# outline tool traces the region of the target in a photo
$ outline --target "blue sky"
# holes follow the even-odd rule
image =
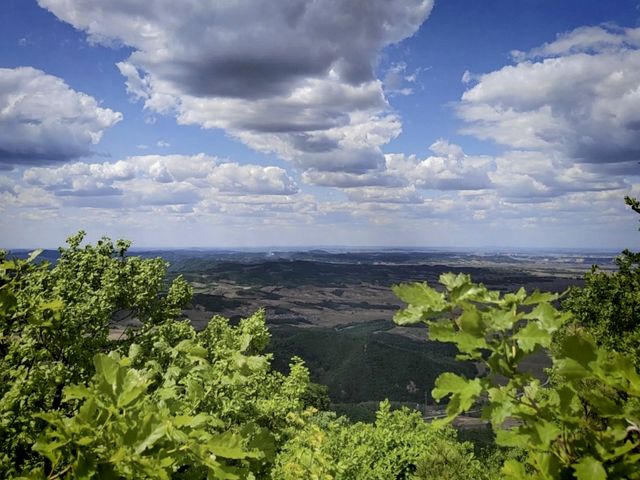
[[[638,1],[554,0],[396,0],[314,0],[209,2],[160,0],[147,4],[132,0],[4,0],[0,20],[0,245],[7,247],[57,246],[76,230],[86,229],[93,240],[101,235],[131,238],[137,246],[446,246],[573,247],[618,248],[638,246],[637,222],[621,201],[625,195],[640,196],[640,9]]]

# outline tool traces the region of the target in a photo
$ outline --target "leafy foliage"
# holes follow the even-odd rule
[[[210,473],[216,478],[246,478],[250,472],[259,472],[272,461],[277,440],[282,438],[288,415],[303,408],[301,397],[308,385],[308,373],[300,362],[293,365],[288,377],[270,371],[269,358],[258,354],[268,338],[261,311],[235,327],[229,326],[225,319],[215,317],[204,331],[196,333],[187,322],[167,322],[140,336],[141,343],[132,343],[127,356],[97,354],[94,358],[96,373],[89,387],[77,386],[65,388],[65,401],[82,400],[82,405],[71,419],[60,414],[43,415],[51,426],[35,448],[51,459],[53,466],[72,467],[75,476],[112,473],[124,478],[144,475],[154,478],[170,478],[175,471],[185,478],[203,478]]]
[[[498,445],[526,448],[528,454],[525,464],[511,459],[504,464],[503,473],[507,478],[565,478],[572,474],[580,479],[606,478],[606,474],[618,478],[640,478],[640,376],[627,356],[599,348],[590,334],[577,329],[564,336],[552,358],[553,368],[561,383],[547,385],[521,369],[522,361],[528,356],[549,347],[556,332],[571,319],[571,315],[557,310],[552,304],[559,296],[537,291],[529,295],[523,289],[503,296],[471,281],[468,275],[443,274],[439,279],[445,291],[437,291],[425,283],[395,286],[393,291],[409,305],[396,315],[396,322],[404,324],[426,322],[431,340],[454,343],[460,351],[459,358],[483,362],[490,373],[488,377],[469,379],[448,372],[440,376],[432,393],[438,400],[448,396],[447,418],[433,423],[447,423],[480,402],[484,403],[482,414],[496,430]],[[585,390],[585,384],[598,387]]]
[[[109,347],[109,325],[115,312],[128,312],[144,323],[156,323],[177,314],[190,295],[190,287],[180,278],[175,280],[165,295],[160,294],[167,265],[160,259],[146,260],[124,257],[129,244],[124,241],[112,242],[105,237],[94,246],[80,247],[85,233],[81,232],[68,239],[68,248],[60,250],[60,259],[53,268],[45,262],[35,264],[36,252],[26,261],[2,259],[0,270],[0,441],[0,476],[32,464],[33,456],[31,446],[45,425],[35,414],[60,409],[63,387],[70,383],[88,380],[93,373],[92,358],[96,352],[106,352]]]
[[[488,478],[490,471],[483,469],[480,460],[475,458],[470,444],[457,442],[454,431],[448,428],[437,429],[424,422],[419,413],[406,409],[391,411],[389,401],[381,402],[374,424],[362,423],[349,424],[346,420],[327,413],[306,419],[300,418],[301,427],[294,438],[285,447],[278,457],[271,478],[286,480],[308,479],[363,480],[412,479],[455,479],[462,478],[477,479]]]
[[[278,446],[288,439],[291,414],[300,414],[308,403],[322,396],[310,386],[308,372],[300,360],[293,361],[288,376],[270,370],[271,356],[263,353],[269,339],[262,311],[233,327],[224,319],[216,316],[202,332],[196,332],[188,322],[175,320],[190,296],[190,287],[179,277],[163,293],[166,264],[160,259],[147,260],[125,256],[129,242],[102,240],[95,246],[81,247],[83,232],[70,238],[56,265],[35,264],[36,252],[27,261],[0,259],[0,476],[62,477],[151,478],[246,478],[267,473]],[[140,324],[118,340],[108,338],[113,317],[125,314]]]
[[[599,345],[621,353],[631,358],[637,367],[640,367],[640,254],[625,250],[616,260],[618,271],[614,273],[603,272],[595,266],[586,276],[584,289],[571,289],[563,306],[574,314],[573,323],[591,333]],[[635,199],[626,196],[626,202],[635,212],[640,213],[640,203]]]
[[[81,406],[73,417],[69,418],[59,413],[40,414],[51,426],[35,446],[35,450],[49,458],[53,469],[50,475],[59,476],[68,471],[76,478],[133,478],[143,476],[149,478],[171,478],[173,472],[178,472],[185,478],[204,477],[207,470],[219,478],[239,478],[247,469],[231,466],[229,461],[264,457],[263,451],[244,447],[242,437],[229,431],[223,432],[216,431],[224,425],[216,416],[202,412],[196,413],[192,400],[197,395],[191,382],[184,386],[172,384],[178,371],[169,372],[160,388],[152,392],[148,391],[154,371],[130,368],[131,357],[121,358],[115,353],[110,355],[98,354],[93,358],[97,372],[88,387],[74,386],[65,389],[65,401],[82,400]],[[183,357],[193,356],[201,377],[206,375],[206,366],[193,345],[183,344],[180,349]]]

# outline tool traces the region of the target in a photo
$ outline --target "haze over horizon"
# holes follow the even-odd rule
[[[133,0],[4,0],[0,15],[0,247],[54,247],[82,228],[92,241],[103,235],[131,239],[137,248],[334,246],[447,247],[639,249],[638,221],[622,201],[625,195],[640,197],[640,4],[636,1],[552,0],[395,0],[190,1],[178,7],[170,0],[143,3]]]

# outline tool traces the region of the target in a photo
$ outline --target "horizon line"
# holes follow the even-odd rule
[[[350,250],[361,251],[426,251],[431,250],[454,253],[462,251],[503,251],[508,250],[513,252],[524,251],[557,251],[599,253],[619,253],[629,247],[595,247],[573,246],[532,246],[494,245],[462,246],[458,245],[448,246],[393,245],[275,245],[253,246],[140,246],[132,245],[128,251],[133,252],[158,251],[221,251],[242,252],[246,251],[261,252],[281,252],[296,251],[309,252],[315,250],[334,250],[346,251]],[[39,249],[50,251],[57,250],[61,247],[2,247],[0,249],[8,252],[15,251],[31,251]]]

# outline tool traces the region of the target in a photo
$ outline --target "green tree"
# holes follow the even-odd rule
[[[0,475],[30,465],[34,457],[31,446],[45,425],[35,414],[60,409],[64,385],[74,382],[87,381],[93,374],[92,357],[96,352],[107,352],[112,342],[108,339],[110,323],[117,312],[129,312],[145,325],[156,323],[176,315],[190,297],[190,287],[180,278],[176,279],[165,294],[162,287],[167,265],[160,259],[143,259],[125,256],[129,243],[124,241],[112,242],[105,237],[95,245],[80,246],[85,232],[81,232],[67,240],[68,248],[60,248],[60,258],[54,267],[44,262],[36,264],[37,251],[26,261],[8,260],[3,252],[0,270],[0,292],[2,315],[0,322],[0,442]]]
[[[573,319],[569,328],[582,328],[589,332],[596,340],[597,344],[611,350],[619,352],[632,358],[636,366],[640,366],[640,254],[625,250],[616,259],[617,271],[613,273],[603,271],[595,266],[586,274],[584,288],[571,288],[562,306],[572,312]],[[625,201],[634,211],[640,214],[640,203],[635,199],[626,196]]]
[[[164,281],[167,265],[161,260],[126,256],[129,243],[104,238],[95,245],[82,246],[83,232],[70,238],[56,265],[36,264],[37,251],[26,261],[8,259],[0,254],[0,477],[7,478],[23,474],[38,478],[106,476],[110,478],[246,478],[267,475],[277,449],[289,438],[291,415],[302,415],[311,389],[308,372],[300,360],[293,360],[288,376],[270,370],[271,356],[262,353],[270,338],[262,311],[232,327],[225,318],[215,317],[202,332],[196,332],[187,321],[175,320],[190,297],[191,289],[180,277],[167,286]],[[110,326],[115,316],[129,315],[140,325],[119,339],[109,339]]]

